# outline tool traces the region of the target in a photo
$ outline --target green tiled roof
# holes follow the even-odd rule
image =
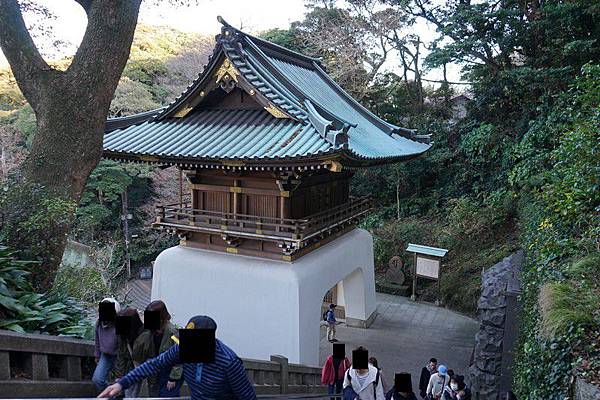
[[[167,163],[197,164],[233,160],[242,160],[259,165],[295,161],[320,163],[325,159],[335,158],[344,164],[358,166],[376,165],[415,157],[428,149],[429,145],[414,140],[412,131],[389,124],[368,111],[346,93],[325,73],[318,60],[296,53],[237,30],[223,22],[222,34],[217,36],[217,45],[205,69],[186,91],[167,107],[129,117],[108,120],[104,142],[105,157],[123,159],[151,157]],[[215,108],[196,99],[205,95],[205,90],[224,90],[214,84],[216,72],[225,59],[229,60],[239,75],[236,84],[264,107],[251,109]],[[179,119],[178,114],[183,108],[192,110]],[[276,109],[274,115],[266,111],[267,107]]]
[[[216,159],[250,159],[304,157],[308,155],[317,155],[330,152],[335,148],[321,137],[312,125],[299,123],[291,119],[278,119],[262,109],[254,110],[200,110],[193,112],[185,118],[172,118],[159,121],[148,121],[106,134],[103,146],[113,152],[130,152],[135,148],[135,153],[156,156],[203,160]]]

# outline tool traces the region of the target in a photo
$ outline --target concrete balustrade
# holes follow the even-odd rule
[[[21,334],[0,329],[0,398],[94,397],[97,393],[91,381],[94,365],[94,342],[85,340],[36,334]],[[249,377],[253,383],[258,395],[297,394],[313,393],[315,394],[326,393],[326,387],[320,385],[320,368],[288,363],[288,358],[274,354],[269,361],[242,359]],[[188,395],[187,385],[184,385],[182,394]]]

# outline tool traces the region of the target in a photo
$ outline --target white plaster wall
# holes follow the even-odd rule
[[[230,346],[242,357],[268,360],[271,354],[285,355],[291,362],[318,365],[319,326],[321,318],[320,308],[324,294],[339,281],[343,281],[347,316],[365,320],[375,311],[375,298],[372,238],[367,231],[356,229],[291,263],[288,263],[177,246],[163,251],[155,261],[152,294],[152,299],[162,299],[167,305],[175,323],[183,326],[191,316],[201,314],[212,316],[218,324],[217,336]]]
[[[340,306],[345,306],[344,293],[343,281],[337,283],[337,292],[336,304]]]

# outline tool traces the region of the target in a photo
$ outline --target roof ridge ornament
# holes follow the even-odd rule
[[[230,45],[237,41],[238,37],[238,30],[228,23],[220,16],[216,17],[223,26],[221,28],[221,34],[217,36],[217,42],[228,42]]]
[[[323,139],[335,146],[346,145],[348,144],[348,131],[351,126],[347,123],[343,123],[342,128],[337,130],[333,130],[333,125],[334,121],[329,120],[325,118],[318,112],[309,99],[303,101],[308,112],[308,117],[311,123],[315,128]]]
[[[228,23],[226,22],[222,16],[218,15],[217,17],[217,21],[223,25],[225,27],[233,27]]]
[[[218,16],[217,18],[219,22],[223,24],[221,29],[221,33],[215,37],[216,42],[222,45],[224,50],[227,55],[230,51],[234,53],[236,58],[245,59],[247,54],[243,47],[241,41],[243,37],[244,33],[234,27],[225,21],[222,17]]]

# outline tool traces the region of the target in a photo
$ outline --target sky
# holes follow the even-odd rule
[[[151,1],[147,1],[142,4],[138,22],[153,25],[166,25],[182,31],[197,32],[209,35],[219,34],[221,25],[217,20],[218,14],[232,25],[248,32],[254,33],[273,28],[287,29],[293,21],[302,20],[305,12],[304,0],[198,0],[197,4],[192,6],[173,6],[164,1],[159,6],[153,5]],[[66,43],[60,51],[52,50],[48,54],[44,54],[46,58],[58,58],[74,54],[84,34],[87,22],[84,10],[74,0],[35,0],[50,9],[57,18],[49,22],[53,30],[52,38],[35,38],[36,44],[45,40],[50,43],[57,39]],[[425,43],[435,38],[435,28],[421,20],[415,29]],[[397,57],[393,54],[390,60],[383,66],[384,70],[399,72]],[[451,81],[460,81],[458,66],[449,66],[447,78]],[[441,70],[428,71],[424,76],[429,79],[441,79]],[[0,65],[7,65],[6,61],[0,52]],[[34,22],[30,18],[26,18],[26,23]]]

